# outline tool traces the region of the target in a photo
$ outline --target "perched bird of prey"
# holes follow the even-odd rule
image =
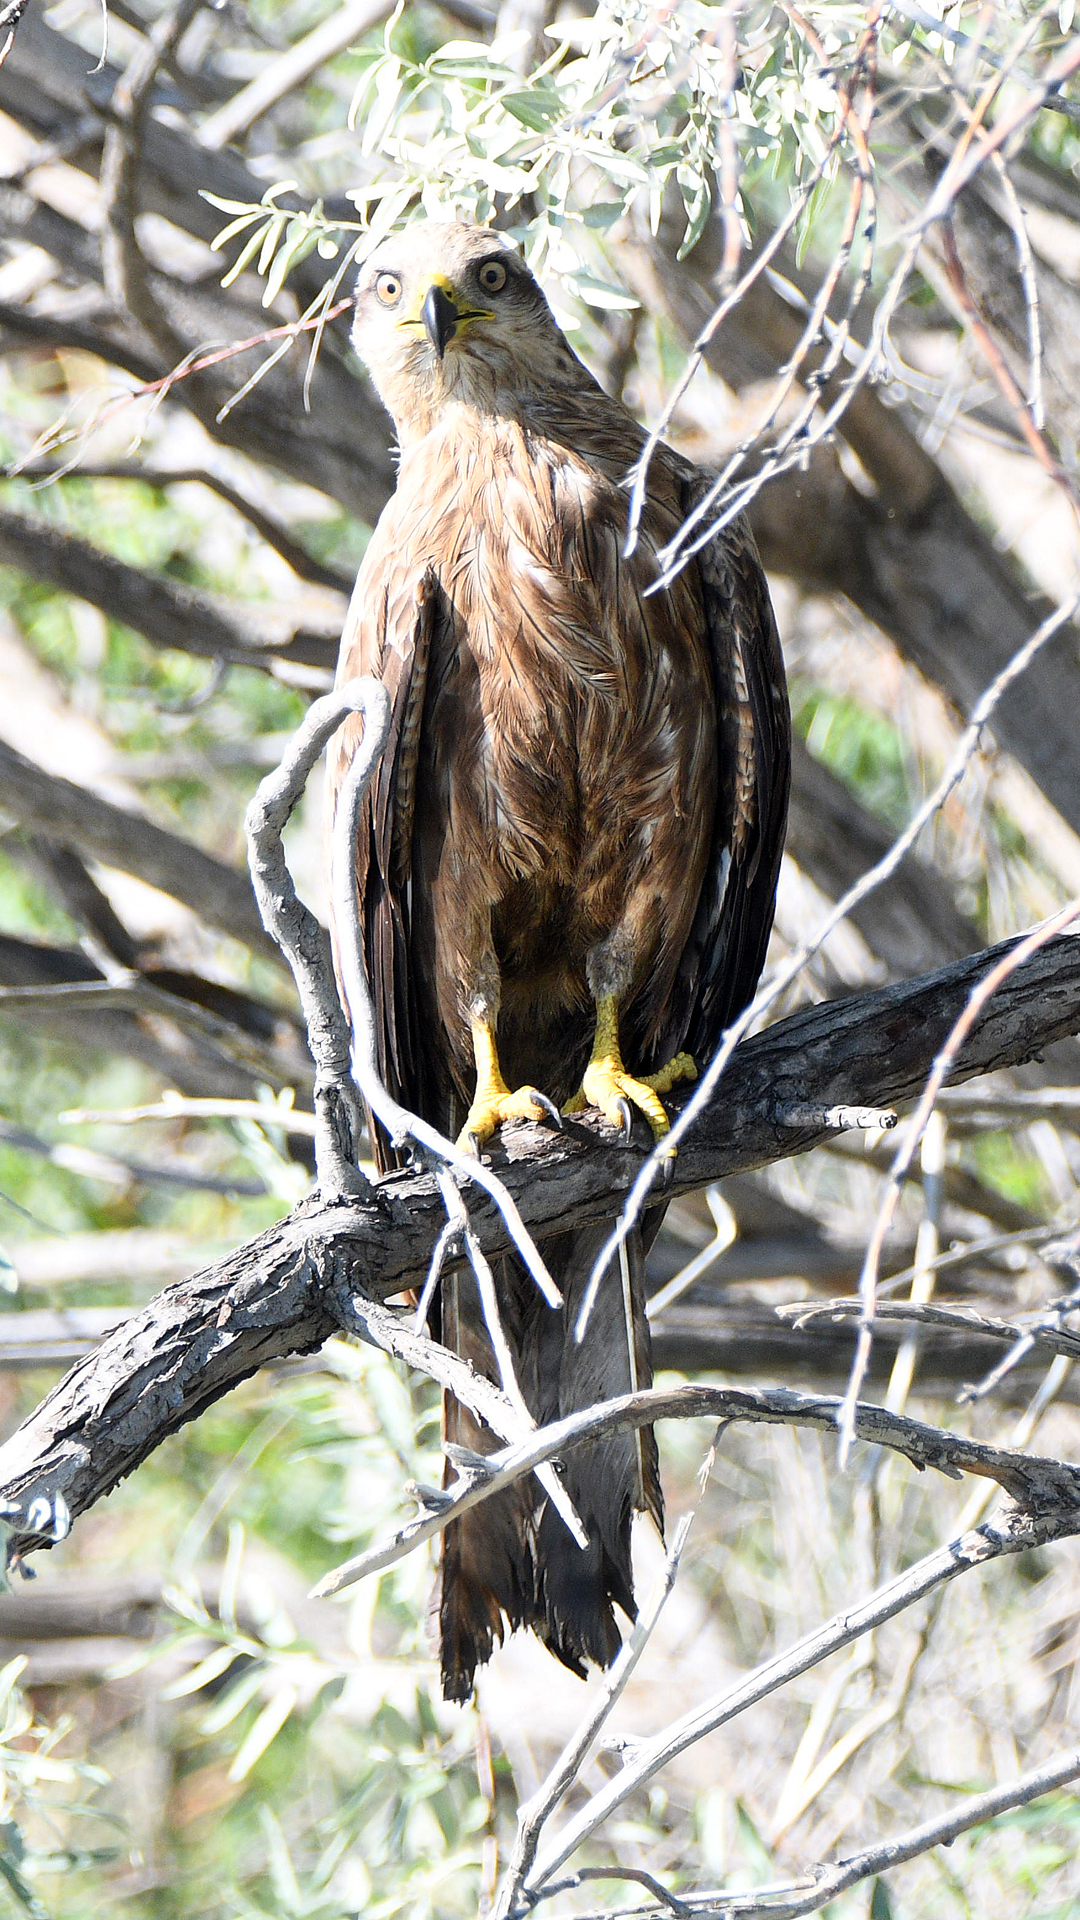
[[[658,555],[703,494],[707,478],[665,444],[650,460],[639,538],[626,558],[631,469],[644,447],[644,430],[575,357],[518,251],[500,234],[466,225],[416,224],[380,245],[360,272],[353,340],[398,431],[399,479],[360,567],[342,646],[339,676],[379,675],[392,696],[391,737],[366,799],[357,851],[364,959],[376,1015],[381,1076],[399,1101],[481,1151],[503,1120],[590,1105],[618,1126],[640,1109],[658,1139],[669,1127],[660,1094],[710,1056],[725,1026],[754,994],[770,930],[787,803],[789,723],[779,645],[763,573],[746,527],[731,523],[660,591]],[[663,1517],[653,1434],[620,1432],[569,1453],[561,1473],[589,1540],[583,1548],[531,1478],[459,1518],[444,1535],[439,1608],[445,1695],[462,1700],[507,1626],[529,1625],[571,1670],[610,1663],[621,1642],[614,1609],[634,1615],[629,1536],[635,1508]],[[571,1332],[606,1227],[555,1234],[542,1247],[565,1303],[554,1310],[513,1257],[496,1269],[500,1312],[521,1392],[540,1423],[651,1381],[640,1238],[605,1276],[582,1343]],[[443,1279],[436,1332],[493,1380],[499,1374],[471,1275]],[[447,1438],[482,1452],[500,1443],[452,1399],[444,1413]],[[358,722],[348,723],[330,771],[334,791],[356,746]]]

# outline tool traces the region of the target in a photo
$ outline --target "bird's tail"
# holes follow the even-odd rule
[[[439,1597],[443,1687],[447,1699],[467,1699],[477,1666],[487,1659],[507,1628],[529,1625],[566,1666],[583,1676],[587,1662],[608,1666],[622,1642],[614,1610],[635,1617],[631,1561],[632,1512],[648,1510],[661,1528],[663,1513],[653,1430],[620,1428],[570,1450],[557,1470],[589,1540],[581,1548],[532,1475],[469,1511],[445,1531]],[[642,1242],[636,1230],[605,1274],[581,1342],[573,1331],[594,1264],[610,1228],[600,1225],[553,1237],[544,1244],[545,1258],[563,1293],[563,1308],[549,1309],[519,1262],[506,1257],[495,1274],[500,1313],[521,1392],[539,1425],[651,1383]],[[493,1380],[498,1376],[473,1276],[460,1272],[443,1284],[442,1339]],[[446,1439],[479,1452],[493,1452],[502,1442],[449,1395],[445,1403]]]

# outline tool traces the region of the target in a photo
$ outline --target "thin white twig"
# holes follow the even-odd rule
[[[934,1062],[918,1104],[905,1131],[905,1139],[896,1154],[867,1245],[858,1287],[861,1312],[854,1356],[840,1426],[839,1463],[843,1471],[854,1436],[851,1418],[869,1364],[878,1273],[885,1236],[893,1217],[907,1172],[937,1097],[960,1048],[986,1003],[1001,984],[1041,947],[1080,917],[1080,899],[1071,902],[1009,951],[971,990],[964,1008],[951,1029]]]
[[[1003,194],[1016,245],[1021,283],[1024,297],[1028,334],[1028,377],[1027,404],[1034,425],[1040,433],[1045,430],[1045,409],[1043,383],[1043,347],[1040,303],[1036,264],[1023,210],[1002,156],[995,152],[992,161],[994,174]]]

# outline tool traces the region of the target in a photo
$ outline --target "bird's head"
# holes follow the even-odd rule
[[[490,412],[520,412],[531,393],[548,391],[574,368],[579,378],[584,373],[552,317],[542,291],[512,243],[497,232],[464,224],[420,223],[382,242],[363,265],[357,287],[353,342],[404,442],[427,431],[447,405],[456,403]]]

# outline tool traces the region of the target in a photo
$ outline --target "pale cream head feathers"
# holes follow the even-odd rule
[[[426,432],[445,405],[456,403],[482,411],[520,415],[531,394],[549,395],[553,386],[588,379],[555,322],[540,288],[512,242],[497,232],[463,224],[419,223],[389,238],[364,262],[357,284],[353,342],[404,442]]]

